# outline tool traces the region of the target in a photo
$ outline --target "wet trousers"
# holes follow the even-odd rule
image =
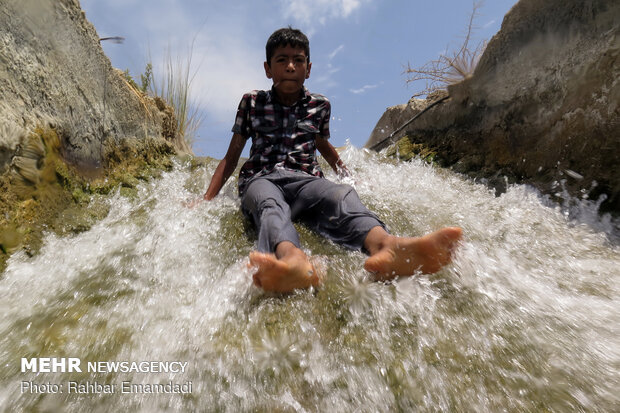
[[[369,231],[376,226],[386,227],[375,214],[368,210],[361,202],[357,193],[350,185],[334,183],[326,179],[295,171],[277,169],[269,174],[255,178],[248,184],[241,200],[242,211],[251,218],[258,231],[258,251],[274,253],[277,245],[283,241],[289,241],[301,249],[299,237],[292,223],[293,220],[299,220],[318,233],[335,242],[349,248],[364,251],[363,245]]]

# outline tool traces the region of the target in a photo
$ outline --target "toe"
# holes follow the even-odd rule
[[[458,227],[447,227],[443,229],[442,234],[443,238],[448,241],[448,242],[453,243],[461,239],[462,237],[462,229]]]
[[[272,254],[268,254],[256,252],[251,252],[249,256],[250,265],[263,267],[266,266],[270,267],[274,265],[277,261],[276,257]]]
[[[393,256],[389,252],[385,251],[381,251],[370,257],[365,261],[364,267],[367,271],[375,273],[388,271],[390,262],[393,261]]]

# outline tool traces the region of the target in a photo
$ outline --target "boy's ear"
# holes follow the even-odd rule
[[[305,78],[308,79],[310,77],[310,73],[312,64],[311,62],[308,62],[307,67],[306,74]]]
[[[272,78],[272,75],[270,66],[268,62],[266,60],[264,63],[264,67],[266,75],[267,78],[270,79]]]

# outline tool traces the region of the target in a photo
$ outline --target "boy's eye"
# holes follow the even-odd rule
[[[293,64],[297,66],[298,66],[302,65],[306,63],[306,57],[304,56],[296,56],[292,58],[281,56],[282,57],[278,57],[275,59],[276,63],[281,64],[288,64],[292,60]]]

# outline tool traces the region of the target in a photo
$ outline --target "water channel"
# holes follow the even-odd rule
[[[38,255],[14,254],[0,278],[0,405],[2,411],[145,411],[306,411],[310,412],[383,411],[616,411],[620,410],[620,252],[617,221],[597,214],[597,200],[570,200],[571,207],[554,204],[528,186],[514,185],[498,198],[488,187],[417,160],[405,164],[349,146],[341,155],[354,174],[352,183],[368,207],[376,212],[395,234],[420,235],[446,225],[462,226],[465,235],[452,263],[437,274],[408,277],[387,284],[372,282],[363,268],[364,254],[343,249],[298,226],[304,246],[310,254],[323,256],[328,276],[323,288],[282,296],[266,294],[252,285],[246,257],[255,245],[255,234],[240,212],[235,179],[231,179],[217,199],[189,210],[182,202],[202,194],[217,163],[193,170],[181,164],[158,179],[139,185],[137,197],[114,195],[92,201],[109,207],[108,216],[85,232],[64,236],[48,234]],[[187,363],[183,372],[88,372],[86,362],[177,361]],[[80,358],[83,372],[21,372],[21,358],[70,357]],[[158,394],[122,391],[121,383],[144,384],[191,384],[191,392]],[[69,391],[69,382],[116,385],[114,393]],[[23,382],[61,384],[64,388],[59,393],[24,391]]]

